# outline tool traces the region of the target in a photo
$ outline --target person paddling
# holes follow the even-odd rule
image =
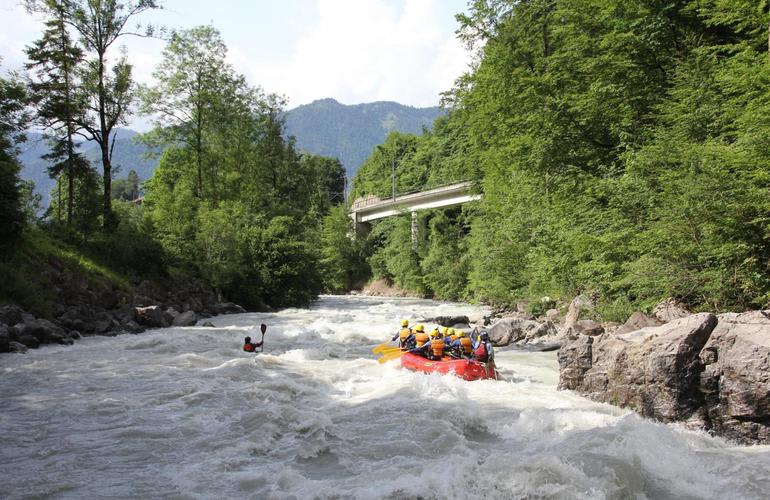
[[[256,348],[260,348],[260,352],[262,352],[264,347],[264,336],[267,328],[265,324],[261,324],[260,327],[262,335],[262,341],[256,342],[252,342],[250,337],[245,337],[244,341],[243,350],[247,352],[256,352]]]
[[[257,348],[262,347],[263,343],[263,341],[252,343],[251,339],[252,338],[247,336],[244,340],[243,350],[247,352],[255,352]]]

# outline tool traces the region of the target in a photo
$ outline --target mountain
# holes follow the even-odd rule
[[[396,131],[420,134],[425,127],[430,128],[435,118],[443,113],[439,107],[417,108],[393,102],[378,102],[353,105],[344,105],[330,98],[315,101],[288,111],[285,115],[287,136],[295,136],[298,149],[311,153],[338,158],[345,167],[348,177],[352,177],[375,146],[382,143],[389,132]],[[131,169],[136,170],[141,180],[146,180],[151,176],[157,163],[157,158],[144,158],[149,149],[135,140],[138,133],[129,129],[117,129],[113,158],[114,178],[125,178]],[[54,180],[50,179],[47,172],[48,162],[40,157],[50,151],[42,135],[35,132],[29,132],[27,141],[19,145],[22,167],[21,178],[35,182],[37,192],[42,194],[45,207],[50,203],[51,190],[55,185]],[[82,142],[80,148],[96,169],[101,172],[101,155],[98,145],[93,142]]]
[[[18,156],[22,164],[20,175],[22,179],[34,181],[38,193],[42,195],[44,207],[50,203],[51,190],[55,187],[55,181],[48,176],[47,168],[50,162],[40,158],[50,150],[42,134],[35,132],[27,132],[27,141],[18,145],[20,152]],[[116,129],[115,142],[113,153],[113,166],[114,178],[125,178],[130,170],[134,169],[142,180],[148,179],[152,174],[157,163],[157,158],[144,158],[149,149],[142,144],[134,141],[138,133],[129,129]],[[101,173],[101,153],[98,145],[94,142],[81,142],[80,150],[96,169]]]
[[[396,131],[420,134],[424,127],[430,128],[435,118],[443,113],[439,107],[417,108],[387,101],[350,105],[344,105],[330,98],[313,101],[309,104],[300,106],[286,113],[286,134],[295,137],[298,148],[311,153],[338,158],[345,167],[348,177],[352,177],[375,146],[382,143],[389,132]]]

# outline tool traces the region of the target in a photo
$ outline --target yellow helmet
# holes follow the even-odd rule
[[[455,332],[454,328],[450,327],[449,329],[448,327],[447,333],[450,335],[454,335],[455,333]]]
[[[404,319],[405,320],[401,320],[401,326],[403,327],[407,327],[409,323],[408,320]]]
[[[416,324],[415,331],[418,332],[424,332],[424,326],[422,324],[418,324],[417,326]]]
[[[442,334],[446,335],[448,331],[448,327],[444,326],[442,326],[440,330]]]
[[[434,328],[434,329],[430,331],[430,337],[433,338],[438,337],[439,335],[439,330],[436,328]]]
[[[460,338],[464,337],[465,333],[463,330],[459,329],[457,329],[456,332],[457,337]]]

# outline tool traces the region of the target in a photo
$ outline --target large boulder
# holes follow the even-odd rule
[[[10,348],[10,344],[11,340],[7,325],[3,324],[0,324],[0,353],[9,352]]]
[[[701,376],[700,386],[705,398],[705,410],[711,426],[716,433],[744,443],[770,443],[770,311],[754,311],[740,314],[732,313],[720,315],[718,324],[699,357],[705,368]]]
[[[29,347],[38,347],[30,344],[35,343],[28,340],[20,340],[30,337],[34,338],[38,344],[56,342],[66,335],[66,331],[49,321],[44,319],[33,319],[27,318],[24,322],[16,325],[20,341]]]
[[[583,317],[586,310],[590,310],[594,308],[594,303],[590,298],[584,295],[577,295],[569,304],[567,313],[565,317],[564,325],[565,329],[569,329],[572,327]]]
[[[662,325],[664,322],[653,316],[649,316],[639,311],[635,311],[628,319],[625,323],[613,332],[617,335],[628,333],[649,327],[654,327]]]
[[[225,314],[229,314],[246,313],[245,309],[239,305],[235,304],[231,302],[224,302],[222,303],[218,303],[212,306],[211,308],[214,313],[218,315]]]
[[[582,337],[563,346],[559,352],[560,374],[560,388],[575,390],[596,400],[634,409],[643,415],[665,421],[687,420],[693,416],[703,403],[699,387],[702,367],[699,354],[717,323],[717,317],[709,313],[701,313],[672,321],[665,325],[647,328],[619,335],[603,335],[594,339],[591,345],[591,366],[585,370],[587,348]],[[581,367],[582,373],[574,367]]]
[[[603,325],[593,320],[586,319],[576,321],[571,327],[568,328],[569,333],[574,336],[578,335],[593,336],[597,336],[603,334],[605,331]]]
[[[439,325],[449,327],[453,327],[457,324],[469,325],[470,323],[468,316],[438,316],[431,319],[426,320],[426,322],[433,322]]]
[[[182,327],[193,326],[197,323],[197,315],[192,311],[186,311],[179,314],[173,319],[172,326]]]
[[[153,306],[139,307],[134,307],[135,321],[141,325],[151,327],[164,327],[169,325],[167,316],[161,307],[157,305],[151,305]]]
[[[22,316],[24,312],[20,307],[12,304],[8,304],[0,307],[0,323],[10,326],[12,326],[22,321]]]
[[[558,386],[558,390],[580,390],[583,384],[586,372],[592,367],[592,351],[593,337],[583,336],[563,345],[558,352],[558,359],[560,367],[560,378]]]
[[[685,305],[673,298],[669,298],[658,303],[654,309],[653,316],[664,323],[686,317],[692,314],[686,307]]]
[[[487,328],[490,341],[497,346],[503,346],[522,341],[530,341],[536,338],[556,333],[556,329],[551,321],[543,323],[521,317],[507,317],[499,320]]]

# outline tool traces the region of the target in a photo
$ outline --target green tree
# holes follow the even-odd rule
[[[24,222],[20,199],[18,174],[20,166],[16,156],[15,145],[24,140],[23,132],[28,121],[25,107],[28,99],[25,85],[14,74],[7,77],[0,77],[0,232],[3,236],[0,245],[0,250],[8,251],[17,240],[21,233]]]
[[[36,10],[46,15],[45,28],[42,37],[25,50],[29,59],[26,68],[35,70],[36,80],[31,81],[30,86],[33,102],[37,110],[38,123],[46,130],[50,132],[51,152],[43,157],[52,162],[48,174],[57,179],[64,172],[67,176],[67,226],[71,225],[73,218],[73,192],[77,166],[83,165],[84,161],[76,151],[74,136],[81,131],[76,122],[78,117],[83,114],[85,103],[77,87],[77,74],[79,65],[83,62],[83,54],[70,35],[66,22],[68,13],[72,7],[69,2],[62,0],[46,0],[38,2],[27,2],[29,10]]]
[[[103,206],[102,213],[104,228],[114,226],[111,207],[112,157],[111,146],[115,127],[125,122],[133,99],[131,67],[125,54],[110,66],[108,59],[108,51],[121,37],[129,35],[148,36],[153,35],[153,28],[149,25],[143,32],[133,31],[127,26],[132,19],[146,11],[159,8],[156,0],[139,0],[128,2],[113,0],[75,0],[67,3],[69,7],[64,19],[80,35],[85,54],[90,57],[81,77],[87,101],[86,112],[80,117],[79,124],[100,147],[103,176]]]

